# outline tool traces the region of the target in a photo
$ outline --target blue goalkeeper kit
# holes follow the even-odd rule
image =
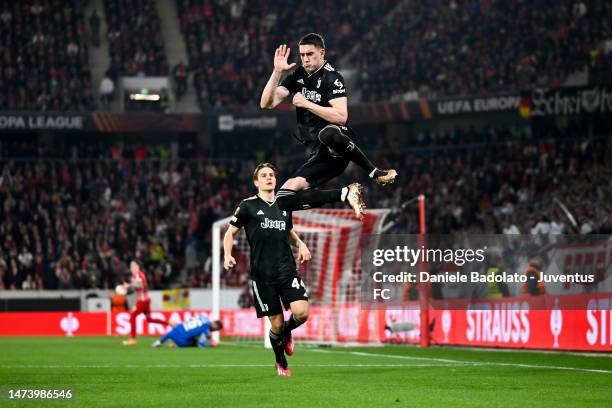
[[[178,325],[160,339],[161,344],[170,339],[179,347],[189,347],[193,346],[202,347],[206,347],[210,346],[207,336],[210,334],[210,330],[211,322],[205,317],[198,317],[184,322]]]

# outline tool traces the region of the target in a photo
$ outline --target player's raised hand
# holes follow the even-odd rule
[[[298,260],[301,264],[302,263],[309,261],[311,258],[311,254],[309,250],[305,244],[301,243],[298,248]]]
[[[228,270],[232,268],[236,265],[236,262],[233,256],[229,255],[224,258],[224,267],[227,271]]]
[[[288,70],[294,67],[296,63],[289,64],[288,61],[290,50],[285,43],[276,49],[274,59],[274,70],[280,72]]]

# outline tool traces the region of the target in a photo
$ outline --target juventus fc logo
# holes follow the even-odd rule
[[[318,89],[320,87],[321,83],[321,78],[319,78],[317,82],[316,88]]]

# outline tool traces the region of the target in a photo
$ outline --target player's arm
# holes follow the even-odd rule
[[[239,228],[232,225],[230,225],[224,236],[223,242],[224,254],[224,268],[227,270],[231,269],[232,267],[236,265],[236,261],[232,255],[232,251],[234,240],[235,235],[239,232]]]
[[[303,95],[299,94],[294,95],[293,102],[295,106],[307,109],[312,113],[322,118],[330,123],[338,125],[346,125],[348,118],[348,111],[347,92],[342,75],[336,71],[326,73],[326,76],[323,86],[321,88],[321,92],[326,98],[331,106],[327,107],[321,106],[307,100]]]
[[[159,347],[163,344],[168,340],[171,339],[172,334],[172,330],[167,333],[161,338],[154,342],[152,346],[155,347]]]
[[[289,64],[287,62],[290,50],[286,45],[282,45],[276,49],[274,60],[274,69],[262,93],[260,104],[261,109],[273,109],[285,99],[290,93],[289,89],[284,86],[279,86],[282,73],[294,67],[296,63]]]
[[[235,237],[243,226],[247,224],[249,216],[248,207],[241,203],[235,211],[229,223],[229,227],[224,236],[223,242],[224,256],[224,269],[229,270],[237,263],[232,255],[232,250]]]
[[[273,109],[281,103],[290,93],[288,89],[283,86],[279,86],[280,79],[282,73],[274,70],[269,79],[262,93],[260,104],[261,109]]]
[[[300,93],[295,93],[293,100],[293,106],[304,108],[306,109],[330,123],[338,125],[342,125],[346,124],[348,117],[347,98],[345,97],[337,98],[329,101],[331,107],[324,107],[309,101]]]
[[[299,237],[292,227],[289,231],[290,241],[292,245],[298,249],[298,262],[302,263],[311,260],[311,254],[308,248],[305,243],[301,241]]]

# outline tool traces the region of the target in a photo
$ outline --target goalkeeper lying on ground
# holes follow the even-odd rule
[[[159,347],[169,339],[178,347],[213,347],[216,345],[211,340],[210,335],[212,331],[221,330],[223,326],[221,321],[217,320],[210,322],[206,316],[200,316],[176,325],[165,335],[160,339],[153,343],[153,347]],[[172,343],[169,343],[169,347],[173,347]]]

